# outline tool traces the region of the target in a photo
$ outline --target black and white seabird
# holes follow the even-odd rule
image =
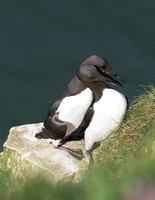
[[[95,101],[93,105],[89,109],[85,117],[86,125],[87,127],[85,131],[85,146],[88,157],[90,162],[92,162],[92,158],[91,151],[94,143],[99,142],[103,140],[113,132],[120,124],[127,109],[127,100],[125,96],[119,92],[111,88],[107,83],[110,83],[119,86],[123,85],[116,79],[118,79],[124,82],[124,80],[112,70],[110,66],[105,59],[98,56],[92,56],[88,61],[86,60],[79,68],[77,72],[77,76],[87,87],[91,89],[95,96]]]
[[[72,152],[71,151],[61,146],[61,142],[65,139],[69,137],[71,133],[77,129],[80,125],[83,120],[86,113],[93,101],[93,93],[90,86],[86,84],[85,85],[86,80],[84,80],[90,77],[85,77],[85,73],[81,74],[81,80],[77,77],[77,73],[68,85],[55,99],[52,103],[49,109],[48,113],[47,118],[44,123],[43,134],[46,134],[47,137],[52,139],[52,142],[55,147],[61,149],[66,150],[70,153]],[[79,68],[78,73],[81,68],[89,74],[89,70],[91,72],[92,65],[95,69],[101,68],[99,67],[103,65],[101,65],[100,60],[97,56],[92,56],[85,60]],[[36,138],[40,138],[40,133],[36,134]],[[90,64],[90,68],[88,67]],[[100,73],[98,74],[102,76]]]

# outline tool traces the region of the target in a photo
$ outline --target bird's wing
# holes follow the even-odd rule
[[[86,114],[84,119],[86,127],[90,126],[89,125],[89,123],[90,123],[94,113],[94,109],[92,105],[91,108],[90,106]]]

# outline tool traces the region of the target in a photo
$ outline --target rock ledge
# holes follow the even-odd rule
[[[84,139],[68,141],[64,146],[70,148],[77,148],[82,150],[84,154],[85,158],[80,161],[77,160],[67,153],[67,152],[56,149],[53,146],[50,142],[50,139],[41,139],[39,140],[34,135],[42,130],[43,123],[37,123],[35,124],[31,124],[19,126],[11,128],[7,140],[4,145],[4,150],[1,159],[2,166],[8,169],[14,178],[27,178],[35,176],[39,173],[41,176],[45,176],[48,180],[52,180],[53,182],[57,182],[61,181],[66,182],[71,181],[76,182],[80,180],[82,175],[88,167],[88,160],[85,154]]]

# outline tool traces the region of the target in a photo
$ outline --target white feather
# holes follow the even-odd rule
[[[103,89],[103,94],[100,100],[94,104],[94,111],[95,111],[92,119],[88,127],[85,132],[85,142],[86,150],[90,150],[95,142],[99,142],[103,140],[108,136],[109,136],[112,131],[116,129],[121,122],[124,114],[125,114],[127,107],[127,102],[125,96],[117,91],[113,89]]]
[[[70,129],[71,128],[67,129],[67,131],[66,136],[70,135],[74,130],[78,128],[82,121],[85,115],[93,100],[93,95],[92,91],[88,88],[87,88],[79,94],[74,96],[65,97],[62,101],[56,112],[57,113],[59,113],[59,119],[66,122],[69,122],[74,125],[74,128]],[[61,140],[52,140],[52,144],[56,147],[58,146]]]
[[[79,94],[74,96],[65,97],[62,101],[56,112],[57,113],[59,113],[59,119],[63,121],[66,121],[71,123],[76,127],[74,128],[78,128],[82,121],[84,117],[86,112],[91,104],[93,99],[93,95],[92,91],[88,88],[87,88]]]

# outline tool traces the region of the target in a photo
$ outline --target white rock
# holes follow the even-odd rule
[[[35,136],[36,133],[41,132],[43,123],[38,123],[36,124],[31,124],[14,127],[10,129],[10,132],[6,142],[5,141],[3,154],[1,158],[2,167],[3,166],[10,170],[11,173],[14,178],[23,177],[21,178],[26,178],[34,176],[39,173],[41,176],[45,176],[49,179],[55,182],[62,181],[73,181],[75,182],[81,179],[81,174],[87,169],[88,165],[88,160],[85,151],[84,140],[73,141],[69,141],[63,146],[70,148],[78,149],[82,149],[83,153],[84,153],[85,157],[80,161],[74,158],[66,152],[61,150],[55,149],[51,143],[50,144],[50,139],[37,139]]]

